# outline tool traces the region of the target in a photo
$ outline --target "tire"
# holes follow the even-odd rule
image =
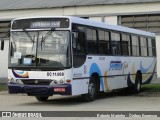
[[[142,78],[142,74],[141,73],[137,73],[135,83],[134,89],[134,93],[138,94],[139,93],[141,92],[141,88]]]
[[[47,101],[49,97],[50,96],[36,96],[36,99],[39,101]]]
[[[91,77],[89,82],[88,89],[88,93],[86,94],[82,94],[81,96],[83,101],[88,102],[94,101],[96,97],[97,92],[96,79],[93,77]]]

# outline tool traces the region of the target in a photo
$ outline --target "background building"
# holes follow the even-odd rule
[[[159,63],[160,57],[160,0],[0,0],[0,37],[2,37],[9,31],[10,25],[10,21],[15,18],[23,17],[40,16],[59,16],[63,15],[68,16],[75,16],[82,17],[88,19],[93,19],[99,21],[100,21],[111,24],[120,25],[133,28],[139,29],[156,33],[157,42],[157,46],[158,68],[158,75],[160,78],[160,61]],[[5,49],[4,51],[0,51],[0,74],[1,82],[5,78],[7,78],[8,52],[8,37],[5,37]]]

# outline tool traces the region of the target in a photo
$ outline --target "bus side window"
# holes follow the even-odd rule
[[[147,39],[143,37],[140,37],[141,49],[141,56],[147,56]]]
[[[88,48],[87,46],[88,50],[88,54],[96,54],[98,49],[97,44],[97,34],[96,30],[92,29],[87,29],[87,44]]]
[[[111,47],[112,55],[120,55],[121,53],[120,40],[120,34],[113,32],[111,32]]]
[[[131,46],[130,41],[130,36],[126,34],[122,34],[122,55],[131,55],[130,44]]]
[[[153,56],[156,56],[156,46],[155,39],[152,39],[152,50]]]
[[[102,55],[109,55],[110,54],[110,50],[109,46],[110,48],[109,43],[109,33],[101,30],[98,31],[99,41],[99,54]]]
[[[148,40],[148,49],[149,53],[148,54],[149,56],[153,56],[153,51],[152,53],[153,49],[152,51],[152,45],[150,37]]]
[[[139,56],[140,52],[139,51],[139,43],[138,38],[139,37],[135,36],[130,37],[132,38],[132,55],[135,56]]]
[[[149,51],[148,55],[151,56],[156,56],[156,48],[155,39],[148,38],[148,53]]]

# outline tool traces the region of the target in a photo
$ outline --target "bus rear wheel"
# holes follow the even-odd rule
[[[97,92],[96,81],[97,80],[93,77],[91,77],[89,82],[88,89],[88,93],[86,94],[82,94],[81,96],[83,101],[90,102],[95,100]]]
[[[141,73],[137,73],[136,76],[135,84],[134,89],[134,93],[138,93],[137,94],[141,92],[141,88],[142,78],[142,74]]]
[[[50,96],[36,96],[36,99],[39,101],[47,101],[49,97]]]

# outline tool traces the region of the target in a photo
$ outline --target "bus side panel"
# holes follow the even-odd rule
[[[86,69],[86,67],[88,66],[84,65],[78,68],[73,68],[73,73],[72,88],[72,93],[73,95],[84,94],[88,92],[88,87],[89,79]]]
[[[76,79],[72,81],[72,95],[77,95],[84,94],[88,92],[88,85],[89,79]]]
[[[89,82],[89,80],[92,74],[96,73],[99,75],[100,87],[100,91],[104,91],[122,88],[129,87],[133,86],[135,83],[135,79],[137,71],[140,70],[142,73],[142,83],[146,84],[151,82],[152,80],[156,79],[156,58],[152,57],[133,57],[113,56],[87,56],[86,61],[81,67],[73,69],[73,78],[76,80],[73,80],[73,85],[77,94],[80,93],[86,93],[88,92],[87,88],[88,86],[87,82]],[[78,89],[78,90],[75,89],[79,88]]]

